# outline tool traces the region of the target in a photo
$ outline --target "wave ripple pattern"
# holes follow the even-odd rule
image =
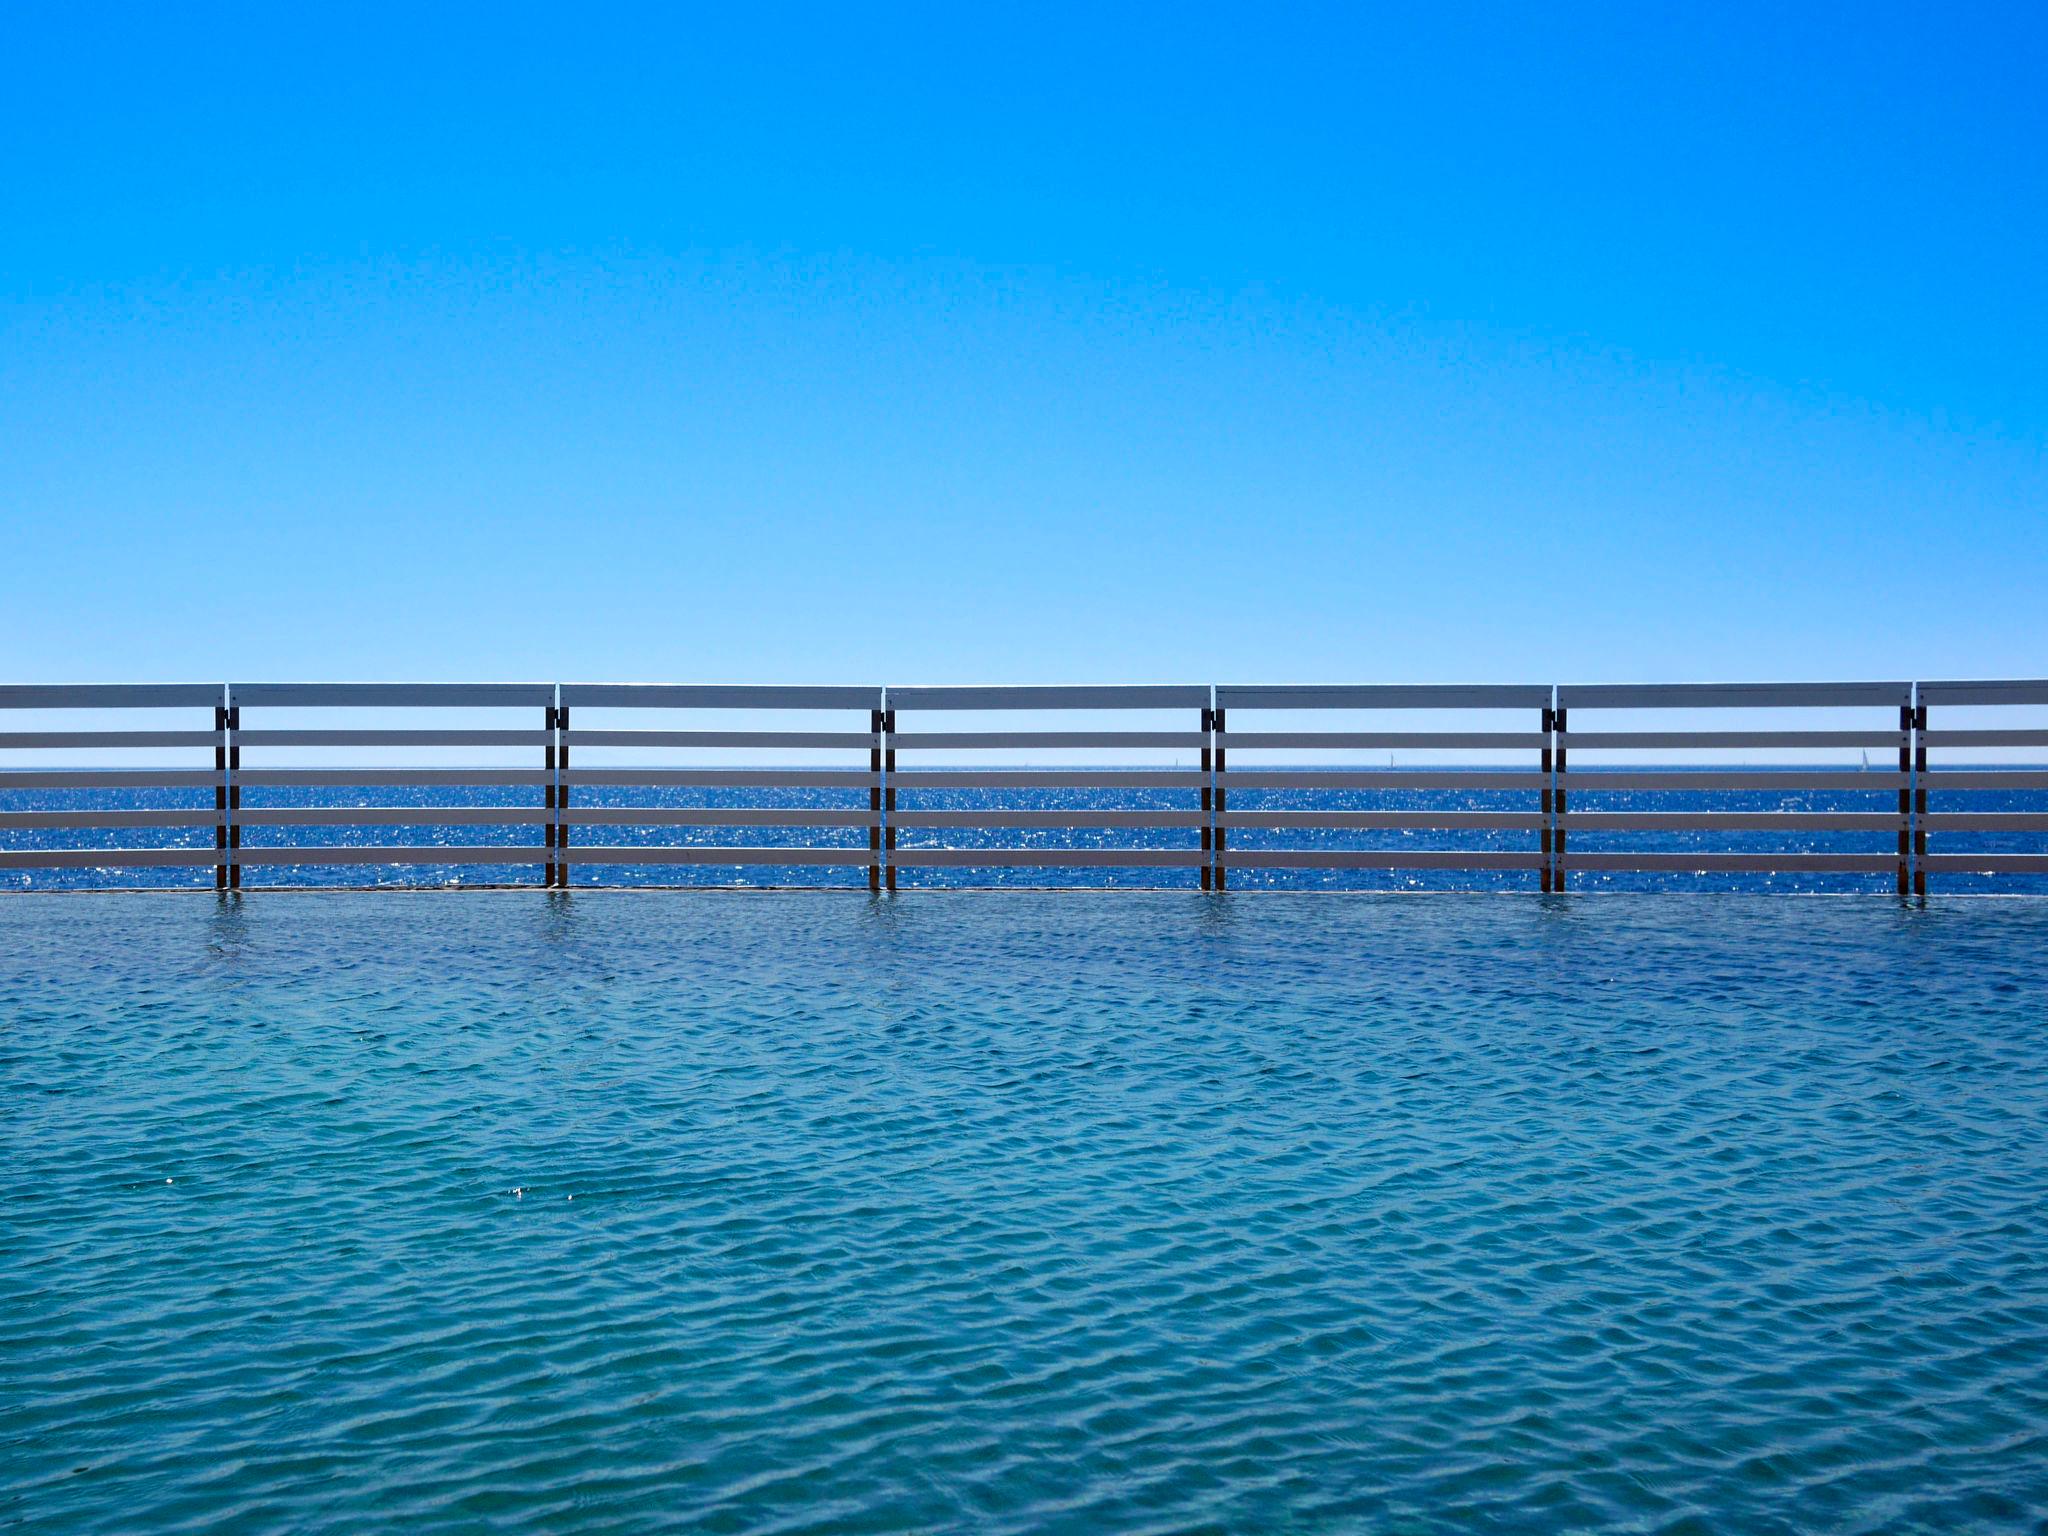
[[[2048,1520],[2048,904],[1644,896],[1631,902],[987,893],[871,900],[763,893],[688,904],[637,894],[505,892],[222,903],[161,895],[23,897],[0,905],[0,1523],[41,1531],[1271,1531],[2026,1532]]]

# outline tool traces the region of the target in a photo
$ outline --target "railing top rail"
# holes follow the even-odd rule
[[[666,708],[675,709],[838,709],[872,711],[883,707],[881,686],[847,685],[683,685],[632,683],[565,683],[560,686],[560,702],[566,707]]]
[[[218,683],[134,683],[126,684],[44,684],[0,686],[0,709],[60,709],[216,707],[223,703],[223,685]]]
[[[1919,701],[1926,704],[1971,705],[2048,703],[2048,680],[2007,679],[2003,680],[1957,680],[1917,684]]]
[[[680,709],[880,709],[885,690],[865,685],[685,685],[638,683],[480,683],[255,682],[251,683],[0,684],[0,709],[91,709],[237,706],[518,707],[560,703],[593,707]],[[1554,690],[1558,705],[1585,709],[1894,706],[1911,702],[1916,685],[1902,681],[1826,682],[1565,684]],[[1541,708],[1552,701],[1549,685],[1417,685],[1231,684],[1212,690],[1217,706],[1245,710]],[[1203,708],[1212,701],[1207,685],[1001,685],[893,687],[885,691],[888,706],[906,710],[998,711],[1003,710]],[[1943,705],[2048,703],[2048,679],[1966,679],[1918,683],[1919,701]]]
[[[1910,702],[1910,682],[1752,683],[1597,684],[1560,685],[1557,704],[1566,708],[1687,708],[1824,707],[1868,705],[1902,706]]]
[[[1547,708],[1552,701],[1550,685],[1453,684],[1449,685],[1218,685],[1215,703],[1224,709],[1368,709]]]
[[[228,685],[230,706],[383,707],[547,707],[555,702],[555,684],[549,683],[236,683]]]
[[[1086,709],[1201,709],[1209,706],[1211,689],[1206,685],[1026,685],[889,687],[886,700],[890,709],[976,711]]]

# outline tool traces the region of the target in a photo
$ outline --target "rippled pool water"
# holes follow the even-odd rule
[[[1967,900],[1918,910],[1879,898],[1148,894],[510,893],[46,896],[0,903],[0,1523],[42,1530],[2035,1531],[2048,1509],[2048,902]]]

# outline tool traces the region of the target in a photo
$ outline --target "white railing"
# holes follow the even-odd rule
[[[503,866],[541,863],[549,858],[555,834],[556,743],[553,716],[556,689],[548,684],[265,684],[228,685],[226,723],[228,858],[216,871],[216,885],[240,886],[244,869],[378,865]],[[270,766],[260,760],[277,749],[472,749],[482,747],[529,751],[529,767]],[[270,829],[314,826],[344,828],[491,827],[539,832],[539,840],[435,844],[327,840],[312,846],[282,842]],[[402,719],[414,711],[483,711],[503,719],[496,728],[364,727],[271,728],[243,723],[282,710],[320,715],[340,708]],[[441,807],[419,804],[338,804],[332,790],[380,790],[379,801],[423,790],[486,787],[516,791],[506,805]],[[276,796],[257,806],[242,803],[250,791],[299,791],[307,804]]]
[[[2017,760],[2048,757],[2048,680],[1765,684],[935,687],[606,684],[153,684],[0,686],[0,713],[37,728],[0,731],[0,869],[212,868],[219,889],[260,883],[263,871],[357,867],[531,869],[550,887],[591,866],[842,867],[876,891],[925,869],[1192,871],[1202,888],[1227,888],[1234,871],[1340,870],[1522,872],[1539,891],[1570,889],[1576,877],[1711,872],[1890,875],[1898,891],[1925,893],[1929,875],[2048,875],[2048,771]],[[356,762],[363,752],[490,754],[490,764]],[[493,804],[431,804],[447,789],[492,792]],[[105,833],[92,847],[47,845],[78,833]],[[1822,759],[1756,766],[1754,753]],[[1984,795],[2033,797],[1984,810]],[[1337,846],[1378,836],[1394,846]]]
[[[885,879],[894,890],[897,871],[923,868],[1197,869],[1205,888],[1211,879],[1209,688],[1176,686],[1021,687],[907,687],[886,691]],[[1200,755],[1198,767],[1122,762],[1096,766],[1047,768],[944,766],[936,759],[948,754],[995,755],[1023,752],[1157,754],[1176,750]],[[1030,718],[1048,713],[1133,713],[1163,729],[1050,729]],[[1004,715],[1004,729],[897,730],[895,718],[955,712]],[[962,803],[961,797],[991,790],[1026,792],[1037,803],[1023,807]],[[1142,846],[1106,847],[1076,843],[1074,834],[1120,833],[1150,840]],[[1001,841],[982,839],[963,845],[947,833],[995,833]],[[905,753],[916,766],[896,766]],[[1037,834],[1032,843],[1010,833]]]
[[[730,686],[565,684],[560,688],[557,861],[549,872],[550,883],[567,886],[574,865],[694,865],[723,867],[829,865],[866,867],[871,888],[880,885],[884,722],[880,687]],[[760,843],[659,840],[659,829],[821,831],[839,841]],[[651,789],[732,792],[750,802],[742,805],[654,806],[630,803],[616,792]],[[570,724],[572,711],[657,712],[665,720],[687,720],[692,728],[587,728]],[[827,729],[754,729],[697,725],[706,716],[730,718],[734,711],[794,713]],[[846,803],[836,807],[795,807],[761,802],[764,791],[827,790]],[[796,753],[805,765],[785,767],[733,766],[728,754]],[[727,758],[711,765],[645,762],[649,754],[671,758],[679,751]],[[634,761],[575,767],[589,749]],[[612,841],[595,829],[623,829],[642,834],[637,842]],[[856,759],[811,766],[820,752]],[[849,832],[866,833],[857,845],[845,841]]]
[[[1556,878],[1550,842],[1550,688],[1537,686],[1221,686],[1215,694],[1217,880],[1223,885],[1234,868],[1416,870],[1426,869],[1525,870],[1537,876],[1541,889],[1550,891]],[[1362,751],[1485,751],[1525,760],[1502,768],[1244,767],[1230,767],[1229,754]],[[1406,711],[1479,713],[1501,728],[1474,731],[1416,730],[1330,730],[1244,731],[1227,729],[1232,711],[1335,713],[1352,724]],[[1272,833],[1339,830],[1508,832],[1520,833],[1521,847],[1352,849],[1274,845]],[[1390,808],[1382,804],[1327,809],[1324,803],[1341,790],[1354,802],[1398,792],[1483,792],[1523,803],[1495,810]],[[1232,831],[1266,834],[1257,846],[1230,846]],[[1247,791],[1260,796],[1259,808],[1241,808]]]
[[[1558,690],[1553,722],[1556,748],[1556,843],[1558,870],[1651,872],[1894,873],[1901,893],[1911,881],[1911,753],[1913,684],[1902,683],[1564,686]],[[1879,851],[1808,851],[1780,846],[1742,851],[1613,849],[1573,851],[1572,833],[1763,833],[1774,844],[1802,834],[1858,832],[1896,840],[1895,848]],[[1812,767],[1760,770],[1719,765],[1675,771],[1586,770],[1586,754],[1658,752],[1793,752],[1814,750],[1879,752],[1886,767],[1877,771]],[[1855,717],[1824,729],[1782,729],[1772,725],[1703,729],[1697,724],[1646,730],[1573,730],[1574,718],[1628,711],[1720,715],[1788,709]],[[1589,795],[1597,800],[1619,793],[1662,799],[1679,792],[1724,801],[1730,794],[1775,795],[1782,805],[1772,809],[1634,810],[1574,809]],[[1784,807],[1782,802],[1817,791],[1871,798],[1860,809],[1815,811]]]
[[[1916,892],[1924,894],[1929,873],[2040,873],[2048,859],[2037,852],[1968,852],[1954,845],[1976,833],[2019,832],[2048,837],[2048,811],[1986,812],[1967,809],[1986,792],[2048,791],[2048,773],[2032,769],[1988,771],[1932,764],[1933,755],[1967,749],[2039,752],[2048,746],[2048,728],[1999,725],[1947,728],[1929,726],[1931,712],[1960,709],[1994,718],[2010,709],[2048,706],[2048,680],[1936,682],[1916,685],[1914,720],[1914,845],[1912,875]],[[1929,803],[1936,792],[1943,796],[1939,809]],[[1939,837],[1941,844],[1930,850],[1930,837]],[[1956,808],[1955,796],[1964,796],[1961,808]]]

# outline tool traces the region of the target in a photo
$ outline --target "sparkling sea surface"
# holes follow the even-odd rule
[[[1888,821],[1869,831],[1753,830],[1573,831],[1569,845],[1576,853],[1843,853],[1888,856],[1875,872],[1638,872],[1573,868],[1573,890],[1885,893],[1895,889],[1896,826]],[[245,871],[251,887],[541,885],[543,853],[505,864],[262,864]],[[1229,875],[1238,889],[1408,891],[1539,890],[1536,869],[1295,869],[1251,866]],[[1584,792],[1573,803],[1608,811],[1895,812],[1896,791],[1835,790]],[[701,865],[573,863],[579,886],[735,885],[864,888],[866,867],[776,863],[766,853],[761,863]],[[369,824],[345,826],[246,826],[242,842],[247,849],[375,845],[540,847],[539,825]],[[1229,834],[1232,849],[1537,851],[1538,832],[1438,829],[1386,830],[1237,828]],[[1234,790],[1228,803],[1235,810],[1539,811],[1536,791]],[[900,810],[1197,810],[1193,790],[1118,789],[1073,791],[912,789],[899,792]],[[1191,828],[902,828],[901,848],[1198,848],[1200,834]],[[540,806],[534,789],[252,787],[243,798],[247,810],[317,806],[434,809]],[[1199,888],[1195,868],[1073,868],[988,866],[899,870],[904,886]],[[602,825],[577,828],[581,845],[818,846],[866,848],[864,828]],[[866,812],[866,790],[610,789],[577,789],[578,807],[720,808],[755,807]],[[77,868],[0,869],[0,891],[211,888],[214,868],[124,867],[116,862]],[[211,789],[14,791],[0,786],[0,810],[73,811],[114,808],[211,812]],[[152,847],[213,848],[210,825],[196,829],[0,829],[0,849]],[[1939,831],[1932,835],[1932,852],[2048,854],[2048,835],[2038,830]],[[1936,894],[2048,894],[2048,874],[1951,870],[1933,878]],[[2048,813],[2048,790],[1936,793],[1944,809]]]
[[[512,892],[13,895],[0,908],[0,1527],[41,1531],[1284,1531],[2035,1532],[2048,1520],[2048,901],[1720,895],[1476,894]]]

